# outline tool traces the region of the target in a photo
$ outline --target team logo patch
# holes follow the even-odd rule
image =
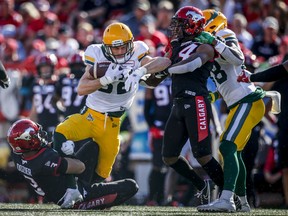
[[[184,104],[184,109],[187,109],[191,107],[191,105],[189,104]]]
[[[94,121],[94,119],[90,113],[89,113],[86,119],[89,121]]]
[[[24,140],[28,141],[32,139],[31,138],[30,132],[35,130],[31,127],[30,127],[26,129],[20,136],[15,138],[15,140]]]

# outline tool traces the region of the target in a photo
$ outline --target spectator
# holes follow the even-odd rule
[[[79,49],[79,45],[76,39],[73,38],[73,32],[71,28],[67,25],[62,24],[64,25],[60,26],[57,39],[59,40],[59,45],[55,53],[58,58],[63,58],[67,59],[67,57],[74,53]]]
[[[19,27],[21,26],[23,22],[23,18],[19,13],[14,10],[14,4],[15,4],[14,0],[1,0],[0,3],[0,29],[3,25],[10,24],[16,26],[14,27]],[[18,36],[18,33],[17,34]]]
[[[143,41],[146,39],[148,39],[152,41],[156,49],[156,56],[158,56],[162,54],[166,45],[168,45],[168,40],[166,36],[161,32],[156,29],[156,20],[150,16],[144,16],[140,22],[140,34],[137,38],[136,36],[136,40],[140,40]]]
[[[99,39],[100,40],[95,40],[93,29],[93,26],[88,22],[82,22],[78,24],[76,32],[75,37],[79,44],[79,48],[80,50],[84,50],[85,48],[91,44],[96,43],[102,41]]]
[[[257,57],[258,60],[263,62],[269,59],[269,58],[278,54],[278,46],[280,45],[280,41],[281,41],[277,34],[278,34],[279,26],[277,19],[273,17],[269,16],[268,18],[267,16],[263,22],[263,36],[256,38],[252,46],[251,50]]]
[[[247,28],[247,20],[244,15],[237,13],[238,14],[234,14],[233,19],[232,26],[231,26],[233,31],[234,31],[238,40],[243,43],[246,48],[251,49],[254,39],[252,35],[252,34],[249,33],[246,28]]]
[[[174,14],[174,6],[170,1],[166,0],[163,0],[159,2],[156,9],[156,29],[160,31],[167,36],[169,35],[169,30],[168,30],[170,23],[170,21]]]
[[[139,36],[140,36],[140,23],[143,17],[146,15],[152,18],[150,4],[148,0],[138,0],[133,4],[133,8],[131,12],[125,15],[124,15],[120,18],[119,19],[120,22],[122,22],[130,27],[133,35],[134,35],[135,38]]]

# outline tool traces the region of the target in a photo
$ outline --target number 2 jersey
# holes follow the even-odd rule
[[[172,74],[172,94],[173,98],[187,98],[197,96],[199,95],[204,96],[208,96],[207,80],[210,75],[210,70],[212,69],[213,61],[208,61],[207,63],[193,71],[181,74]],[[190,41],[183,42],[175,41],[171,41],[172,50],[172,54],[170,58],[173,64],[174,64],[186,59],[197,50],[197,48],[201,43]]]
[[[66,191],[67,187],[67,175],[65,175],[66,170],[61,167],[62,160],[63,160],[55,150],[51,148],[42,148],[37,154],[31,157],[24,158],[20,155],[12,153],[12,157],[15,164],[16,168],[25,178],[37,194],[45,197],[48,202],[53,202],[56,204],[64,195]]]
[[[120,80],[112,83],[88,95],[86,102],[86,106],[101,113],[112,112],[124,111],[130,108],[136,93],[137,89],[134,89],[127,92],[124,87],[125,85],[125,81],[124,77]],[[132,57],[125,63],[120,65],[124,68],[128,67],[134,70],[141,66],[141,59],[148,54],[149,48],[144,42],[140,41],[134,41],[134,51]],[[92,66],[98,62],[110,62],[109,57],[105,56],[103,48],[101,44],[93,44],[88,46],[85,52],[85,63]]]

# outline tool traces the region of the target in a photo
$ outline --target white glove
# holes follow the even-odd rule
[[[65,154],[68,155],[72,155],[74,153],[74,149],[75,145],[73,141],[69,140],[65,141],[67,142],[62,143],[61,151]]]
[[[5,80],[0,80],[0,86],[4,89],[8,88],[10,84],[10,78],[8,78],[4,81]]]
[[[134,71],[130,71],[128,74],[127,78],[125,82],[125,89],[126,91],[133,90],[136,88],[137,88],[138,83],[142,76],[146,74],[147,70],[145,67],[141,67],[139,68]]]
[[[99,80],[102,86],[107,86],[107,85],[112,83],[118,80],[122,77],[123,69],[119,64],[117,64],[111,63],[108,68],[105,74],[105,76],[101,77]]]

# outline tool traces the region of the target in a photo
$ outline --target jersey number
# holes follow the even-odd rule
[[[220,85],[227,80],[227,75],[224,70],[221,70],[221,67],[215,60],[214,65],[214,66],[211,72],[212,72],[214,81],[218,83]]]
[[[43,196],[45,195],[45,192],[41,189],[33,178],[25,175],[23,175],[30,183],[30,184],[34,189],[34,190],[38,195]]]
[[[71,106],[72,102],[72,99],[73,101],[73,106],[78,107],[82,104],[82,99],[83,101],[84,96],[80,96],[77,94],[76,94],[77,92],[77,87],[74,87],[74,89],[70,86],[64,86],[62,89],[62,97],[64,101],[64,106],[67,107]],[[74,92],[76,95],[74,101],[72,97],[73,95]]]
[[[125,87],[124,89],[125,83],[126,82],[119,82],[116,87],[116,93],[119,94],[125,94],[126,92]],[[113,86],[114,85],[111,84],[107,85],[107,86],[100,89],[97,91],[101,91],[107,93],[112,93],[113,87]],[[122,78],[118,79],[120,80],[124,80],[124,76],[122,74]]]
[[[184,60],[188,58],[192,54],[195,49],[196,47],[197,49],[197,45],[193,44],[190,45],[186,47],[182,50],[179,52],[179,57],[180,57]]]

